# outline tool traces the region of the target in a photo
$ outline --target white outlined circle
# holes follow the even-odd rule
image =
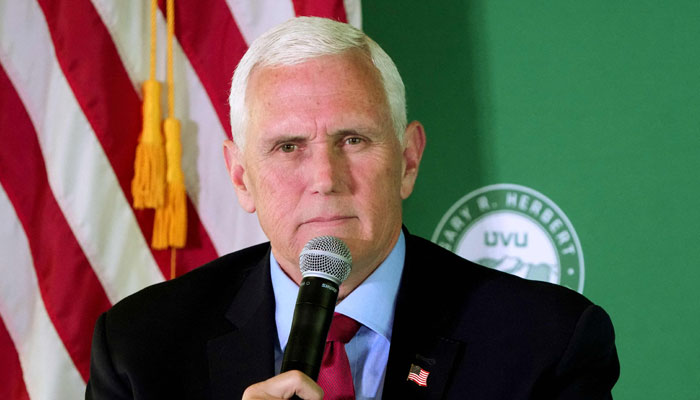
[[[463,257],[475,262],[529,279],[541,280],[559,284],[582,293],[585,275],[583,255],[579,239],[569,219],[551,199],[532,189],[521,185],[504,183],[489,185],[475,190],[462,197],[444,214],[434,232],[431,240]]]

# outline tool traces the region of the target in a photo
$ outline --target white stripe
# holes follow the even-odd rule
[[[162,274],[155,262],[108,160],[80,108],[57,62],[48,29],[39,6],[33,1],[12,1],[6,3],[0,26],[0,59],[28,112],[37,133],[46,166],[49,183],[56,199],[73,232],[102,285],[109,299],[113,303],[143,287],[163,280]]]
[[[362,29],[362,17],[361,0],[344,0],[344,5],[348,22],[351,25],[359,29]]]
[[[40,295],[38,284],[26,235],[2,186],[0,186],[0,214],[2,218],[0,225],[0,277],[0,315],[17,350],[27,391],[32,400],[50,399],[76,399],[84,397],[85,385],[49,318]]]
[[[113,42],[136,91],[141,95],[141,84],[149,78],[150,70],[150,1],[130,1],[92,0],[93,5],[112,37]],[[162,22],[158,19],[156,55],[157,64],[156,75],[162,78],[165,74],[164,61],[166,56],[165,45],[165,29]],[[113,28],[119,24],[126,28],[115,32]]]
[[[245,0],[225,0],[233,15],[238,27],[246,42],[249,44],[259,36],[271,28],[295,16],[293,4],[291,0],[259,0],[255,1]]]
[[[236,196],[224,165],[222,145],[226,135],[209,98],[193,68],[178,42],[174,41],[173,49],[176,117],[182,121],[183,165],[188,193],[218,254],[228,253],[266,240],[255,216],[247,213],[237,204]],[[92,0],[113,39],[131,78],[140,83],[148,78],[149,71],[148,66],[139,60],[148,59],[150,9],[146,2],[114,2],[110,0]],[[164,48],[165,22],[162,14],[158,12],[158,53]],[[159,57],[157,71],[165,71],[164,57]],[[133,35],[134,30],[142,35]]]

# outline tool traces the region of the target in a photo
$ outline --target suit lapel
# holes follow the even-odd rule
[[[443,399],[453,367],[458,355],[464,352],[464,343],[451,339],[448,335],[452,313],[451,307],[455,307],[442,289],[440,279],[447,279],[424,273],[439,260],[426,259],[422,244],[405,231],[407,241],[405,264],[400,288],[398,293],[393,326],[391,344],[383,394],[383,398]],[[413,380],[407,379],[413,366],[423,370],[423,375],[427,374],[426,385],[422,386]]]
[[[274,375],[274,351],[276,332],[274,317],[274,300],[269,271],[269,250],[266,256],[255,266],[243,280],[242,286],[235,296],[226,314],[226,318],[233,324],[231,331],[209,341],[207,347],[212,395],[212,399],[221,399],[240,398],[246,387],[252,384],[269,378]]]

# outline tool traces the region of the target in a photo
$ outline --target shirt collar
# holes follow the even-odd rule
[[[405,258],[405,239],[402,231],[398,240],[388,257],[373,272],[366,280],[337,305],[335,311],[350,317],[390,341],[394,314],[395,303]],[[286,346],[291,327],[298,289],[297,285],[282,270],[271,252],[270,261],[271,277],[276,306],[275,316],[280,347],[282,351]]]

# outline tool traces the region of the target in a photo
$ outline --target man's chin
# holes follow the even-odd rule
[[[343,218],[326,221],[315,221],[304,223],[299,227],[299,233],[306,241],[305,243],[316,237],[323,236],[333,236],[341,239],[342,240],[350,240],[353,238],[357,238],[359,234],[356,218]]]

